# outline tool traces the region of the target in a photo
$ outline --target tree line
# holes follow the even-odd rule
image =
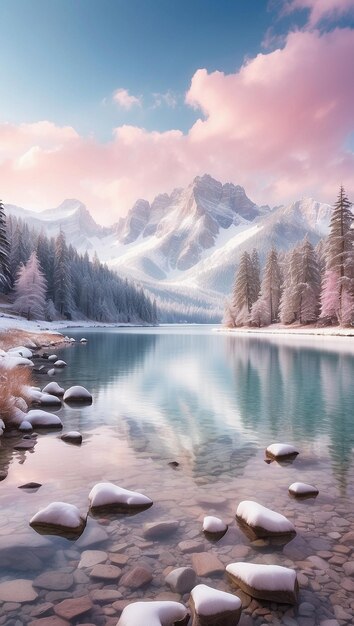
[[[151,299],[144,291],[125,279],[121,278],[100,262],[96,254],[91,262],[87,253],[80,255],[73,246],[67,245],[64,233],[61,230],[56,238],[31,230],[25,222],[12,216],[6,218],[3,205],[0,201],[0,288],[12,298],[14,311],[30,319],[46,319],[50,321],[58,319],[87,319],[103,322],[145,323],[156,324],[158,316],[156,301]]]
[[[352,205],[341,186],[331,217],[329,235],[314,248],[307,237],[287,253],[279,253],[274,247],[269,251],[261,279],[259,256],[257,250],[253,250],[251,254],[246,251],[242,254],[236,275],[230,300],[225,307],[224,324],[229,327],[250,326],[263,327],[274,323],[291,324],[295,322],[301,324],[320,323],[324,325],[334,325],[349,326],[354,320],[354,239]]]

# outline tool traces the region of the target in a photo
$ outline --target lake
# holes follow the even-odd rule
[[[38,597],[30,602],[0,601],[0,624],[27,624],[39,616],[44,602],[55,606],[67,597],[89,595],[94,607],[84,616],[73,617],[69,623],[91,622],[99,626],[116,624],[125,599],[160,598],[188,599],[172,593],[164,581],[168,569],[192,564],[191,552],[213,552],[223,565],[238,560],[285,565],[297,569],[300,585],[300,610],[250,599],[241,595],[253,626],[269,622],[289,626],[313,626],[336,616],[342,624],[354,622],[354,536],[347,533],[354,530],[354,339],[339,338],[243,335],[215,332],[215,327],[174,326],[155,328],[69,330],[73,338],[87,337],[88,344],[72,344],[55,352],[68,363],[54,378],[63,388],[81,383],[93,394],[93,405],[77,408],[63,406],[58,412],[66,430],[80,430],[84,444],[75,447],[62,441],[58,432],[40,433],[33,451],[13,451],[17,438],[1,439],[0,470],[8,470],[8,477],[0,483],[0,585],[8,579],[36,579]],[[51,536],[43,538],[27,525],[34,513],[54,500],[75,504],[83,513],[87,513],[89,491],[96,482],[111,481],[123,487],[147,494],[155,504],[148,510],[133,516],[115,515],[89,517],[85,532],[77,542]],[[240,500],[254,500],[287,516],[294,523],[298,535],[285,546],[262,540],[251,542],[235,523],[235,511]],[[120,566],[122,576],[138,564],[152,571],[152,580],[142,588],[122,588],[119,582],[90,577],[92,567],[77,567],[85,550],[101,551],[100,559]],[[265,463],[265,447],[276,441],[293,443],[301,452],[292,464]],[[211,542],[200,532],[204,515],[219,515],[230,525],[227,533],[218,543]],[[144,536],[144,523],[173,519],[179,527],[169,535],[151,541]],[[289,497],[288,488],[295,480],[313,484],[321,490],[318,498],[299,501]],[[221,572],[197,579],[219,589],[232,590]],[[62,584],[56,578],[47,589],[41,574],[54,571],[62,573]],[[32,480],[43,484],[36,492],[23,491],[17,487]],[[98,591],[104,589],[115,591],[110,601],[104,602]],[[43,387],[52,377],[37,375],[38,384]]]

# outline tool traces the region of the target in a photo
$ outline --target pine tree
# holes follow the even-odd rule
[[[60,314],[65,316],[70,319],[71,317],[73,305],[72,300],[72,287],[68,248],[67,247],[64,233],[60,231],[55,243],[54,274],[54,303],[56,308]]]
[[[316,321],[319,313],[319,303],[321,283],[320,267],[313,246],[306,237],[300,248],[300,264],[299,281],[297,286],[296,293],[298,304],[298,316],[300,324],[304,324]]]
[[[260,262],[258,253],[256,249],[253,249],[251,256],[252,275],[251,290],[251,298],[252,304],[256,302],[259,297],[261,284],[260,277]]]
[[[353,217],[351,209],[352,205],[341,186],[337,201],[334,206],[330,224],[330,233],[327,239],[325,258],[326,262],[326,267],[321,298],[321,318],[343,325],[351,323],[353,315],[353,289],[354,267],[353,238],[353,232],[351,228]]]
[[[277,252],[275,248],[272,248],[267,257],[261,288],[260,299],[264,300],[268,318],[270,323],[276,322],[278,320],[282,281]]]
[[[11,281],[10,276],[9,256],[10,252],[10,248],[7,231],[6,224],[6,218],[3,204],[0,200],[0,287],[2,291],[7,291],[10,286]]]
[[[254,273],[251,260],[249,253],[246,250],[241,257],[239,267],[236,275],[232,297],[232,316],[234,320],[235,326],[239,326],[246,325],[249,321],[251,308],[253,303],[252,299],[254,291],[253,286]]]
[[[288,253],[286,261],[285,273],[283,285],[283,289],[280,304],[280,320],[282,324],[290,324],[298,319],[298,306],[297,289],[299,281],[299,269],[301,261],[300,247],[295,245],[295,248]]]
[[[45,298],[46,290],[46,281],[43,273],[40,267],[36,253],[34,251],[26,264],[21,266],[15,284],[15,293],[14,310],[28,319],[44,319],[46,310],[46,302]]]

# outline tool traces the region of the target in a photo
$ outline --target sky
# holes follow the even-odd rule
[[[171,192],[174,187],[188,185],[196,175],[207,173],[224,182],[242,185],[257,204],[282,204],[306,196],[333,203],[340,183],[354,199],[354,0],[0,0],[0,195],[5,202],[37,210],[56,206],[66,198],[77,198],[84,202],[99,223],[111,224],[127,212],[139,196],[151,201],[158,193]]]

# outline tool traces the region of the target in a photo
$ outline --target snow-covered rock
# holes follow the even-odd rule
[[[274,443],[267,447],[266,451],[266,455],[271,458],[276,459],[281,459],[294,458],[300,453],[294,446],[290,444],[278,443]]]
[[[8,350],[8,354],[12,354],[15,356],[20,356],[26,358],[31,359],[33,355],[32,351],[28,348],[24,346],[17,346],[19,347],[15,347]]]
[[[213,588],[203,584],[199,584],[191,590],[190,602],[193,613],[193,626],[237,626],[241,615],[241,600],[235,595],[222,591]]]
[[[62,502],[54,502],[34,515],[30,521],[30,525],[37,530],[45,534],[60,534],[69,537],[79,537],[82,533],[86,524],[86,520],[81,514],[78,508],[74,505]]]
[[[76,339],[71,337],[70,340],[71,343],[75,343],[76,341]]]
[[[56,415],[39,409],[34,409],[36,410],[31,410],[26,414],[24,419],[31,423],[32,426],[36,428],[62,428],[63,424],[60,418]]]
[[[67,364],[64,360],[60,360],[60,359],[54,362],[54,367],[57,368],[63,368],[67,366]]]
[[[148,508],[153,504],[152,500],[143,494],[125,489],[111,483],[99,483],[94,486],[90,492],[89,497],[90,506],[92,509],[109,508],[116,510],[120,510],[123,512]]]
[[[92,396],[90,392],[82,386],[76,385],[67,389],[64,394],[63,398],[65,402],[71,403],[75,403],[86,402],[84,403],[92,402]]]
[[[21,422],[21,423],[19,426],[19,430],[23,432],[28,432],[33,430],[33,426],[32,425],[29,421],[25,420]]]
[[[213,516],[205,516],[203,522],[203,531],[210,534],[217,535],[224,535],[228,529],[228,525],[224,521],[217,517]]]
[[[180,603],[172,601],[140,601],[128,605],[124,609],[118,622],[117,626],[173,626],[176,622],[183,624],[182,620],[186,619],[188,615],[187,609]]]
[[[82,443],[82,436],[80,432],[76,431],[70,431],[61,435],[61,439],[66,442],[78,445]]]
[[[50,393],[42,393],[40,399],[39,404],[43,406],[52,406],[57,407],[61,406],[61,401],[57,396],[49,394]]]
[[[170,587],[172,591],[178,593],[182,594],[190,592],[196,583],[196,574],[193,568],[189,567],[181,567],[173,570],[166,576],[165,581]]]
[[[43,388],[42,392],[51,395],[60,397],[64,395],[64,391],[66,391],[56,382],[54,381],[49,383]]]
[[[295,571],[288,568],[276,565],[269,565],[239,562],[227,565],[226,570],[232,581],[246,593],[254,598],[287,604],[295,604],[298,599],[298,585]]]
[[[294,526],[291,521],[284,516],[253,501],[242,501],[238,506],[236,513],[236,519],[240,522],[241,526],[245,525],[259,538],[273,536],[292,534],[296,533]]]
[[[55,362],[59,359],[58,358],[56,354],[53,354],[48,356],[48,361],[51,362]]]
[[[87,339],[83,337],[83,338],[80,339],[80,343],[87,343],[88,340]]]
[[[309,497],[314,497],[319,494],[319,490],[314,486],[305,483],[299,482],[295,482],[289,486],[289,490],[290,494],[296,497],[304,498]]]
[[[5,357],[1,358],[1,365],[7,369],[13,369],[20,366],[23,367],[34,367],[34,364],[30,359],[15,355],[9,354],[8,353]]]
[[[47,374],[50,376],[54,376],[56,374],[56,370],[53,368],[49,370],[48,370]]]
[[[23,391],[27,399],[32,403],[40,403],[42,396],[42,392],[37,388],[29,386],[23,386]]]

